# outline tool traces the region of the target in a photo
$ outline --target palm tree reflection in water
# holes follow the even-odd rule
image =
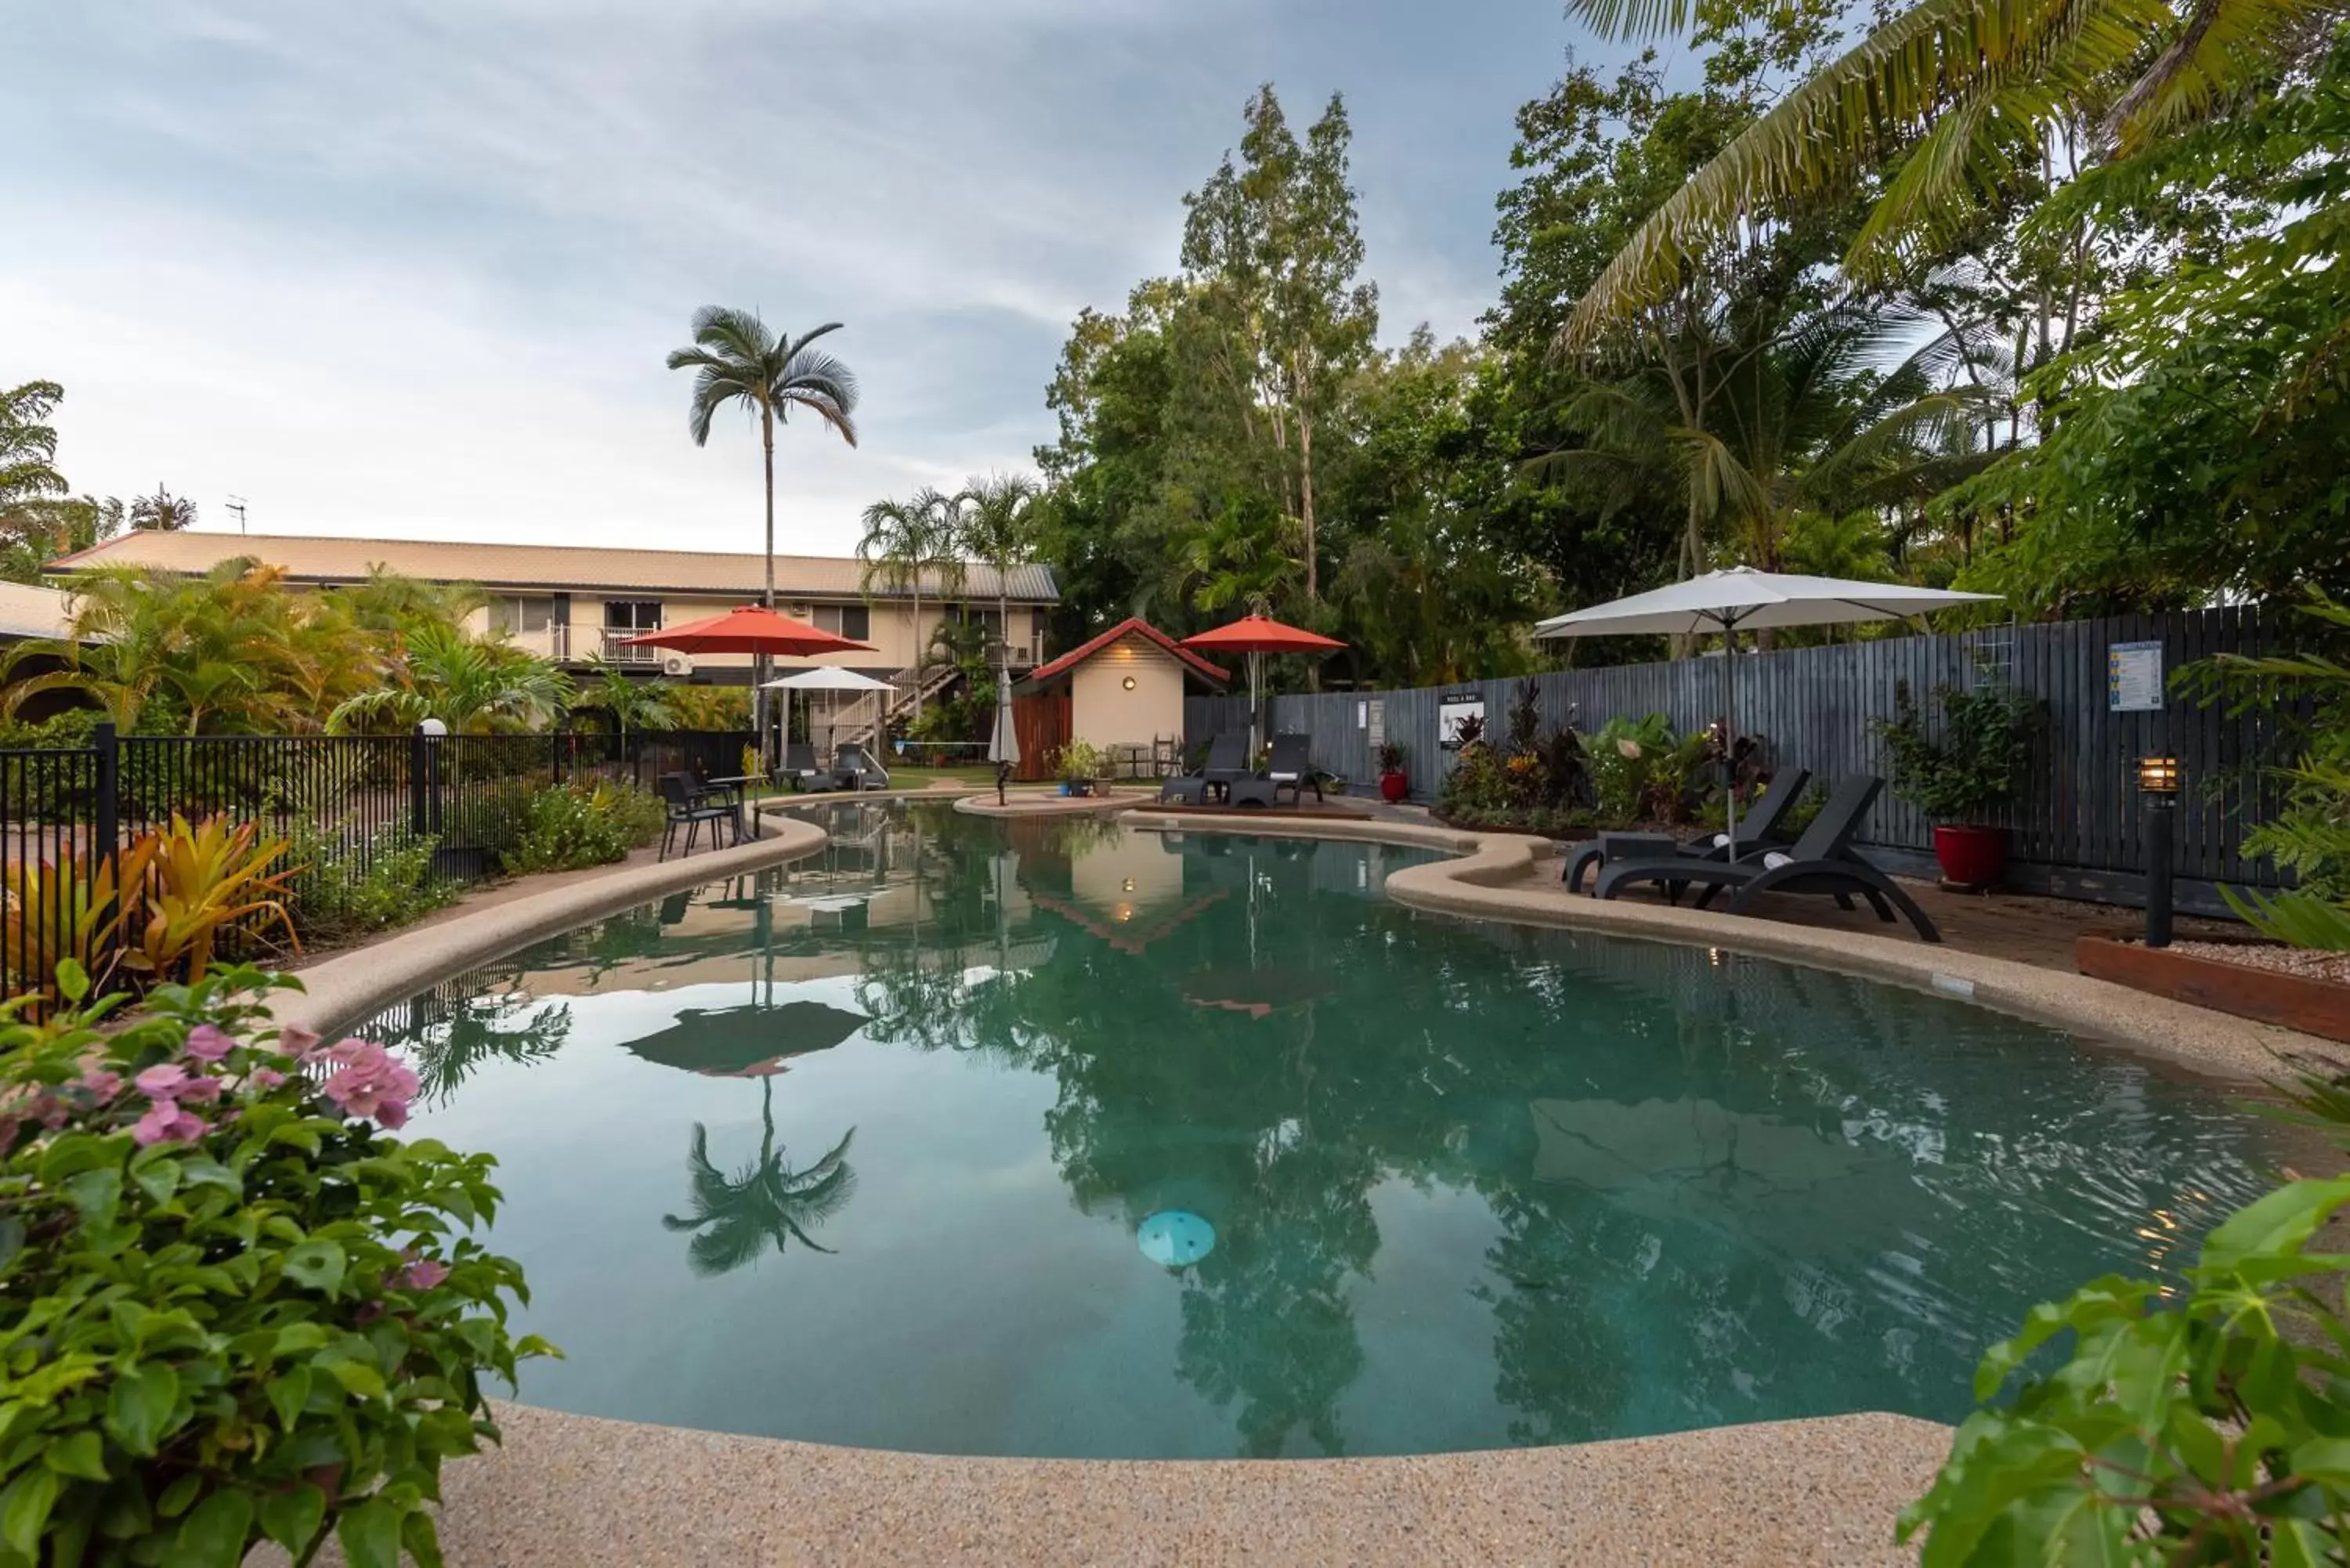
[[[688,1215],[663,1215],[665,1229],[691,1233],[687,1260],[695,1275],[715,1278],[755,1261],[770,1245],[782,1255],[793,1241],[818,1252],[831,1253],[808,1235],[841,1210],[854,1195],[857,1178],[845,1159],[856,1129],[852,1128],[816,1163],[795,1172],[785,1165],[786,1151],[777,1147],[772,1111],[772,1079],[762,1079],[762,1137],[757,1158],[730,1177],[711,1161],[706,1126],[694,1124],[689,1153],[690,1210]]]

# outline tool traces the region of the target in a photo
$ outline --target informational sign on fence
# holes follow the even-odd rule
[[[1485,704],[1482,695],[1473,691],[1443,693],[1440,695],[1438,711],[1440,743],[1443,750],[1457,751],[1461,743],[1460,731],[1462,721],[1473,719],[1482,724],[1485,715]]]
[[[1367,699],[1358,703],[1358,716],[1360,726],[1366,731],[1366,742],[1367,748],[1374,752],[1386,742],[1385,702],[1384,699]]]
[[[2158,640],[2110,643],[2108,650],[2109,710],[2113,711],[2158,711],[2164,708],[2163,644]]]

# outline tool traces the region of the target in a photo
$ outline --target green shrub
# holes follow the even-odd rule
[[[291,909],[296,928],[307,940],[334,943],[407,925],[453,901],[461,889],[452,879],[432,875],[436,838],[417,835],[403,825],[386,826],[363,834],[348,821],[337,823],[323,834],[307,819],[296,819],[290,827],[288,860],[303,868],[296,882]]]
[[[1896,717],[1873,727],[1887,747],[1895,793],[1937,823],[1976,823],[2005,805],[2021,787],[2029,759],[2029,731],[2038,707],[2033,698],[1989,682],[1969,692],[1946,685],[1939,691],[1943,717],[1939,741],[1929,736],[1907,682],[1896,687]]]
[[[442,1462],[497,1437],[485,1406],[484,1376],[514,1382],[517,1362],[552,1348],[506,1333],[507,1301],[525,1294],[521,1271],[470,1234],[496,1210],[491,1158],[385,1136],[404,1123],[417,1078],[380,1044],[271,1033],[259,998],[291,981],[240,967],[191,987],[159,986],[145,1014],[114,1030],[109,1002],[86,1007],[88,977],[68,964],[58,977],[68,1003],[39,1025],[0,1012],[0,1561],[234,1568],[265,1537],[303,1563],[331,1532],[354,1568],[392,1568],[402,1550],[425,1568],[441,1562],[431,1512]]]
[[[1903,1514],[1902,1539],[1927,1530],[1923,1563],[2341,1563],[2350,1544],[2350,1327],[2339,1307],[2350,1256],[2311,1245],[2350,1202],[2350,1178],[2293,1181],[2230,1216],[2209,1235],[2183,1291],[2148,1280],[2099,1279],[2062,1303],[2034,1307],[2019,1335],[1988,1351],[1974,1381],[1982,1407],[1964,1420],[1932,1490]],[[2350,1124],[2350,1096],[2340,1084],[2305,1081],[2301,1105],[2339,1136]],[[2065,1352],[2062,1362],[2037,1371],[2026,1362],[2053,1345]]]
[[[0,749],[67,749],[86,748],[90,744],[96,726],[106,716],[95,709],[68,709],[40,721],[26,722],[12,718],[0,718]]]
[[[636,848],[651,845],[660,837],[666,825],[666,809],[661,798],[652,793],[624,784],[608,782],[597,784],[590,796],[590,809],[616,823],[628,847]],[[745,765],[746,775],[756,771],[754,767]]]
[[[541,790],[530,800],[524,829],[516,844],[504,857],[504,869],[515,874],[567,870],[611,863],[625,858],[630,846],[625,827],[611,815],[596,810],[591,792],[575,786],[558,785]]]

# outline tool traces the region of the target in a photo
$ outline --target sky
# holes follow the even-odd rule
[[[846,555],[868,502],[985,472],[1024,470],[1054,427],[1043,397],[1070,321],[1084,306],[1118,309],[1134,281],[1174,270],[1183,197],[1237,140],[1244,99],[1269,79],[1301,130],[1334,89],[1347,95],[1363,231],[1389,344],[1426,320],[1443,337],[1468,333],[1497,286],[1491,232],[1519,104],[1545,91],[1582,38],[1554,0],[379,0],[358,5],[225,0],[0,1],[0,29],[18,61],[0,106],[0,217],[12,239],[0,270],[0,387],[40,378],[63,383],[58,465],[78,492],[131,496],[162,484],[198,502],[203,529],[234,530],[228,498],[244,497],[252,532],[756,550],[762,524],[756,432],[730,418],[697,450],[685,431],[689,374],[663,368],[701,304],[743,305],[795,331],[840,320],[828,343],[860,376],[859,447],[799,421],[778,435],[778,550]]]

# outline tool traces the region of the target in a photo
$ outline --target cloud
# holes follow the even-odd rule
[[[0,202],[26,234],[0,279],[0,381],[49,375],[68,384],[62,461],[78,487],[127,493],[165,480],[224,525],[223,495],[248,496],[255,529],[748,546],[759,517],[754,444],[724,428],[700,452],[683,436],[683,380],[660,367],[700,303],[748,304],[791,328],[845,320],[836,342],[866,385],[860,450],[796,425],[779,446],[779,518],[796,548],[847,550],[865,502],[916,484],[1021,465],[1053,428],[1041,395],[1071,316],[1172,265],[1182,195],[1236,137],[1240,102],[1269,77],[1303,117],[1341,86],[1354,103],[1366,227],[1392,338],[1426,316],[1445,334],[1467,330],[1491,286],[1490,215],[1514,107],[1550,75],[1558,25],[1504,0],[1467,0],[1439,16],[1396,0],[875,0],[852,7],[795,0],[452,0],[358,6],[151,0],[108,7],[39,7],[12,26],[39,70],[0,105],[0,130],[34,153],[0,170]]]

